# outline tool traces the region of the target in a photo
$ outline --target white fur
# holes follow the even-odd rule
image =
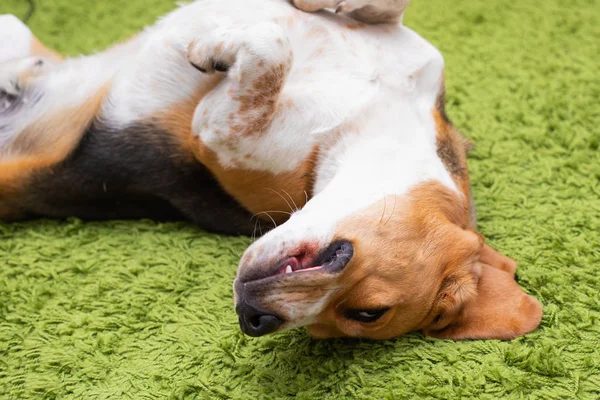
[[[0,63],[10,60],[25,57],[29,55],[33,36],[29,28],[16,17],[12,15],[0,15]]]

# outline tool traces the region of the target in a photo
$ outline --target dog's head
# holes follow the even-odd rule
[[[431,336],[443,338],[487,338],[510,339],[536,329],[542,314],[540,302],[524,293],[514,279],[515,262],[485,245],[482,236],[464,225],[466,209],[460,196],[436,182],[428,182],[412,189],[406,196],[388,197],[338,223],[326,235],[314,235],[312,240],[286,240],[273,231],[250,248],[243,258],[235,284],[236,306],[242,330],[248,334],[258,336],[279,330],[307,325],[311,334],[318,338],[349,336],[386,340],[418,329]]]

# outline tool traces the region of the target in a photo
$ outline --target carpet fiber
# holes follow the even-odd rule
[[[232,284],[238,257],[250,240],[206,234],[187,224],[159,224],[148,221],[96,223],[67,220],[0,225],[0,399],[220,399],[295,398],[311,400],[341,398],[378,399],[422,398],[427,399],[596,399],[600,398],[600,150],[600,3],[594,0],[529,0],[514,2],[495,0],[413,0],[405,22],[435,45],[445,54],[448,110],[456,125],[477,144],[470,163],[481,231],[492,245],[519,261],[520,284],[544,304],[543,325],[535,332],[512,341],[444,341],[428,339],[417,333],[382,343],[350,340],[314,341],[302,329],[257,339],[241,334],[232,305]],[[39,0],[29,24],[41,40],[70,56],[99,50],[126,37],[175,6],[168,0],[95,1],[87,0]],[[27,14],[26,0],[1,0],[0,13]]]

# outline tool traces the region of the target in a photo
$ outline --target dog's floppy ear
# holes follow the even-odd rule
[[[523,292],[513,277],[517,264],[509,258],[502,255],[487,245],[483,245],[479,253],[479,260],[475,261],[470,269],[470,279],[464,276],[458,280],[456,274],[451,274],[446,277],[438,298],[436,309],[436,316],[430,326],[422,330],[426,335],[439,338],[456,339],[511,339],[532,331],[539,326],[542,315],[542,307],[539,301]]]

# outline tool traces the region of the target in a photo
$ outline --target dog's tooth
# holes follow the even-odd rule
[[[291,265],[287,265],[285,271],[285,273],[292,273],[293,271]]]

